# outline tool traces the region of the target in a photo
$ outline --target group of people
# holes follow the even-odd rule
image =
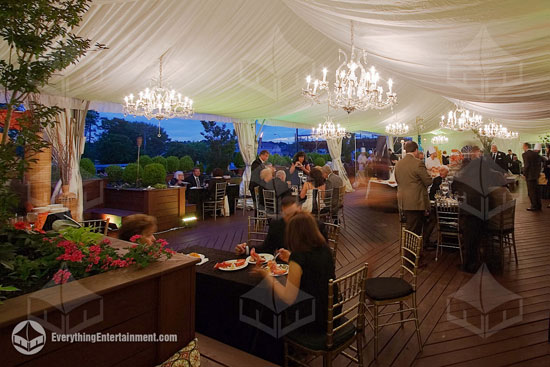
[[[205,176],[201,174],[201,168],[195,167],[190,175],[186,178],[184,178],[184,173],[181,171],[175,171],[173,178],[169,182],[169,186],[185,186],[189,188],[200,187],[206,187],[208,199],[214,200],[216,191],[216,184],[227,182],[223,177],[225,172],[219,168],[215,168],[212,172],[211,178],[206,182]]]
[[[258,190],[258,196],[256,204],[257,208],[263,209],[264,205],[264,190],[271,190],[275,192],[278,206],[277,211],[281,206],[282,199],[288,196],[292,196],[292,186],[299,190],[298,196],[299,200],[302,204],[302,209],[306,212],[313,212],[317,211],[318,195],[326,191],[331,191],[333,200],[331,202],[332,209],[336,209],[338,204],[336,198],[338,197],[337,192],[343,185],[342,179],[332,171],[331,167],[327,165],[320,167],[313,167],[307,162],[307,158],[305,152],[298,152],[288,168],[276,170],[274,166],[268,162],[269,154],[268,150],[262,150],[255,161],[251,164],[251,178],[249,187],[253,200],[256,201],[254,193],[257,186]]]

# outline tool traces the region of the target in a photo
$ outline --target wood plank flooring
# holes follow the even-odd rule
[[[550,208],[534,213],[525,211],[529,204],[524,181],[513,195],[517,198],[516,223],[516,236],[519,264],[507,261],[502,274],[492,276],[503,287],[519,297],[521,304],[509,302],[486,311],[485,319],[492,328],[506,318],[516,317],[515,323],[485,338],[473,329],[481,326],[481,313],[477,307],[453,299],[453,294],[466,284],[474,276],[460,270],[458,253],[452,251],[444,252],[436,263],[433,252],[426,252],[427,266],[419,271],[417,294],[421,334],[424,350],[420,353],[412,322],[404,326],[388,326],[382,329],[379,340],[380,355],[374,362],[372,330],[367,329],[367,344],[364,350],[366,365],[375,366],[513,366],[550,366],[550,344],[549,340],[550,306]],[[345,204],[346,226],[342,230],[336,267],[338,277],[356,269],[366,261],[369,265],[369,277],[396,275],[399,267],[399,226],[397,214],[370,209],[365,204],[365,188],[346,195]],[[232,251],[236,244],[246,241],[246,217],[239,212],[228,218],[209,219],[199,223],[194,228],[164,233],[158,237],[166,238],[174,249],[181,250],[189,246],[198,245]],[[448,300],[453,315],[466,315],[471,325],[466,328],[450,321],[447,308]],[[335,360],[334,366],[344,366],[353,365],[341,356]]]

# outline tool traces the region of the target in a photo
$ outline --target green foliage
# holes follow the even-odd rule
[[[152,158],[153,163],[155,163],[160,164],[164,166],[165,170],[167,170],[167,159],[161,156],[156,156]]]
[[[542,142],[544,144],[550,144],[550,133],[547,133],[547,134],[539,136],[539,138]]]
[[[201,121],[202,124],[205,131],[200,133],[205,139],[208,146],[206,157],[207,167],[207,171],[211,171],[215,168],[220,168],[224,170],[227,168],[233,156],[237,142],[235,131],[225,127],[225,124],[219,124],[213,121]]]
[[[174,156],[170,156],[166,158],[167,166],[167,172],[173,173],[179,169],[179,165],[180,161],[178,157]]]
[[[87,144],[93,142],[97,133],[99,129],[100,123],[100,116],[98,112],[93,110],[88,110],[85,120],[85,125],[84,132],[86,139]]]
[[[116,183],[122,180],[123,178],[123,170],[120,166],[116,165],[111,165],[105,168],[109,183]]]
[[[316,157],[314,161],[314,165],[317,166],[321,167],[325,165],[326,163],[325,159],[322,157]]]
[[[162,164],[158,163],[153,163],[146,166],[143,173],[142,177],[142,181],[144,186],[152,186],[156,184],[166,184],[166,169]]]
[[[149,156],[147,155],[144,155],[140,156],[140,166],[143,167],[144,167],[149,164],[153,163],[153,159]]]
[[[136,181],[137,181],[138,169],[138,165],[135,163],[129,163],[125,168],[123,172],[122,177],[123,181],[131,185],[135,185]],[[141,169],[140,172],[140,176],[143,176],[142,171]]]
[[[245,167],[245,163],[241,153],[239,152],[235,152],[233,160],[233,162],[237,168],[243,168]]]
[[[132,142],[128,136],[120,134],[116,134],[102,134],[97,143],[98,157],[99,161],[104,164],[115,164],[132,162],[137,159],[137,147],[134,142]]]
[[[204,141],[193,142],[191,141],[180,142],[178,141],[172,141],[167,144],[167,148],[166,155],[171,156],[183,157],[187,155],[191,157],[195,161],[205,162],[206,156],[208,149],[208,144]]]
[[[11,286],[4,286],[0,284],[0,292],[11,292],[18,291],[19,289],[15,287]],[[2,296],[0,296],[0,300],[0,304],[4,303],[1,300],[2,299],[6,298]]]
[[[270,155],[268,159],[268,162],[270,162],[274,165],[279,166],[290,166],[291,162],[291,161],[290,157],[284,156],[282,156],[278,154],[272,154],[274,155]]]
[[[165,184],[156,184],[152,186],[153,188],[158,189],[166,189],[167,187],[167,185]]]
[[[80,161],[80,167],[81,171],[83,170],[87,172],[92,176],[95,176],[96,174],[96,168],[93,162],[88,158],[82,158]]]
[[[81,243],[87,246],[95,244],[99,242],[103,239],[103,234],[99,233],[92,232],[92,228],[80,227],[79,228],[73,227],[68,227],[60,231],[61,235],[67,240],[71,241],[75,243]]]
[[[185,172],[191,171],[194,167],[194,163],[191,157],[187,155],[181,158],[179,164],[179,169]]]
[[[3,224],[12,213],[19,200],[7,184],[9,180],[20,178],[33,160],[32,156],[48,145],[37,133],[47,126],[55,124],[55,117],[61,110],[55,106],[48,107],[36,102],[27,102],[27,97],[40,91],[55,73],[58,73],[84,56],[91,45],[91,41],[76,35],[72,30],[77,29],[80,22],[89,7],[89,0],[66,0],[61,3],[48,1],[0,1],[0,34],[7,52],[0,61],[0,82],[6,95],[5,103],[6,115],[2,122],[4,134],[0,142],[0,223]],[[11,119],[18,108],[23,105],[31,114],[17,119],[23,128],[15,134],[9,134]],[[96,44],[96,49],[102,49],[104,45]],[[25,148],[25,158],[19,153]]]

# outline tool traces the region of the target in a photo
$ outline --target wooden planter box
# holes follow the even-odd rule
[[[104,207],[147,214],[157,218],[158,230],[166,230],[181,225],[181,219],[185,214],[185,187],[176,187],[178,188],[156,189],[151,190],[133,189],[125,189],[105,188],[104,193]]]
[[[134,267],[116,270],[45,289],[5,301],[0,307],[0,342],[2,346],[2,366],[77,366],[81,367],[114,366],[152,366],[163,362],[193,339],[195,335],[195,264],[198,260],[177,253],[171,260],[154,263],[144,269]],[[52,342],[52,330],[65,334],[81,333],[140,334],[177,334],[177,342],[104,342],[88,343]],[[46,343],[42,350],[33,355],[27,356],[20,353],[12,346],[12,332],[18,323],[28,319],[27,314],[33,315],[29,319],[38,319],[46,332]],[[127,242],[112,239],[114,247],[127,246]]]

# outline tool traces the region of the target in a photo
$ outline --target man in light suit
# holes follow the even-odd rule
[[[398,162],[395,167],[395,176],[398,187],[398,202],[403,213],[406,219],[406,229],[415,233],[421,236],[426,217],[426,213],[430,211],[430,203],[427,188],[432,184],[432,180],[426,169],[425,165],[418,157],[418,146],[416,142],[412,141],[408,141],[405,145],[406,156]]]
[[[331,206],[332,214],[336,216],[338,209],[341,205],[339,202],[339,192],[340,188],[344,185],[342,178],[335,174],[333,172],[330,166],[326,165],[321,168],[323,176],[326,181],[326,190],[332,190],[332,199]]]
[[[501,167],[504,171],[508,171],[508,166],[509,160],[508,162],[508,157],[504,152],[498,151],[498,147],[497,146],[493,144],[491,147],[491,157],[496,164]]]
[[[524,143],[523,148],[524,152],[522,156],[524,165],[523,174],[526,180],[529,198],[532,206],[526,209],[529,211],[540,211],[542,207],[541,198],[538,192],[538,180],[541,172],[542,158],[537,152],[530,149],[530,143]]]

